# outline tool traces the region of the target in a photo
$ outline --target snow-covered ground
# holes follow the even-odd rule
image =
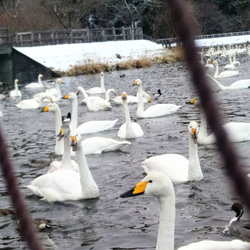
[[[69,44],[45,46],[33,47],[15,47],[16,50],[22,53],[45,66],[53,70],[64,71],[68,70],[71,66],[84,64],[87,61],[109,63],[112,65],[118,62],[128,60],[129,58],[136,59],[142,56],[149,56],[153,57],[163,51],[162,45],[146,40],[130,40],[128,41],[121,41],[101,42],[91,43]],[[196,44],[201,47],[206,46],[211,46],[246,43],[248,40],[250,43],[250,35],[246,35],[242,36],[237,36],[214,38],[196,40]]]

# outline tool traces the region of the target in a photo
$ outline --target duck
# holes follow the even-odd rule
[[[230,221],[228,225],[226,225],[224,231],[223,229],[223,233],[228,235],[234,233],[238,234],[245,237],[250,238],[250,225],[244,225],[244,224],[240,219],[244,213],[244,211],[243,207],[241,203],[236,202],[230,207],[232,208],[226,210],[234,211],[236,214]]]
[[[18,88],[18,84],[19,80],[17,79],[15,79],[14,82],[15,89],[10,91],[10,97],[22,97],[22,93],[21,92]]]
[[[71,146],[73,150],[76,154],[76,158],[79,168],[79,172],[75,171],[71,169],[63,169],[44,174],[34,179],[27,187],[31,192],[37,196],[42,197],[42,199],[48,202],[61,202],[69,200],[73,200],[92,199],[99,197],[99,188],[94,179],[89,168],[83,149],[81,142],[82,138],[77,132],[73,131],[70,136],[71,140]]]
[[[100,132],[112,129],[118,120],[119,119],[111,120],[104,120],[88,121],[78,126],[78,108],[77,97],[75,93],[71,92],[70,93],[64,96],[63,99],[68,99],[72,100],[72,107],[71,120],[70,125],[72,130],[78,129],[76,130],[81,134],[87,134]]]
[[[224,71],[220,73],[219,72],[219,68],[217,60],[213,60],[215,61],[211,61],[213,62],[211,63],[215,65],[215,69],[214,78],[223,78],[228,77],[239,76],[240,72],[239,74],[239,71],[229,70]]]
[[[160,206],[159,217],[159,224],[157,241],[156,246],[156,250],[174,250],[174,244],[175,218],[176,214],[175,199],[176,199],[173,184],[170,178],[166,175],[160,172],[156,171],[152,171],[133,188],[126,192],[121,194],[120,197],[124,198],[142,195],[157,197]],[[237,240],[226,241],[204,240],[186,245],[177,249],[180,250],[215,250],[219,249],[232,250],[246,250],[250,248],[250,243],[241,240],[235,239]]]
[[[156,104],[151,106],[145,110],[144,111],[144,106],[142,98],[143,97],[142,90],[142,81],[139,79],[137,79],[133,84],[138,86],[138,104],[136,114],[137,118],[151,118],[160,117],[172,114],[177,112],[177,111],[181,106],[173,104]]]
[[[70,142],[71,144],[70,137],[70,130],[68,124],[62,124],[60,132],[57,136],[58,137],[58,141],[61,141],[63,138],[63,149],[62,160],[60,161],[56,161],[58,160],[51,162],[51,163],[48,170],[48,173],[59,170],[64,169],[68,170],[67,169],[76,171],[80,171],[79,170],[78,164],[75,161],[71,159],[71,151]]]
[[[130,118],[129,110],[127,102],[127,96],[126,92],[123,92],[121,96],[121,97],[123,104],[124,111],[125,117],[125,123],[121,125],[118,131],[118,137],[120,138],[124,138],[129,139],[141,137],[145,134],[144,133],[141,127],[138,123],[134,122],[131,121],[131,116]]]
[[[203,179],[203,175],[200,164],[199,155],[198,157],[197,137],[199,132],[198,129],[198,125],[195,121],[191,121],[188,126],[189,138],[189,159],[188,159],[182,155],[178,154],[165,154],[153,156],[148,158],[141,163],[145,173],[147,174],[153,171],[158,171],[163,173],[169,176],[171,180],[175,183],[183,183],[189,181],[199,181]]]
[[[95,100],[91,102],[89,98],[87,93],[86,92],[83,87],[79,86],[77,88],[77,95],[79,95],[79,93],[82,93],[85,98],[88,111],[94,112],[101,111],[110,111],[111,109],[111,103],[103,99],[95,99]]]
[[[16,107],[20,109],[27,110],[36,109],[44,107],[50,102],[53,102],[53,96],[49,94],[44,93],[44,95],[43,96],[27,99],[21,100],[18,104],[17,102]]]
[[[101,72],[100,75],[100,87],[94,87],[87,90],[86,89],[87,94],[93,95],[94,94],[102,94],[106,92],[106,89],[104,83],[104,72]]]
[[[88,96],[88,98],[90,102],[100,101],[104,101],[109,102],[110,100],[110,94],[113,93],[116,95],[115,89],[113,88],[109,89],[108,89],[105,94],[105,99],[101,98],[103,97],[97,96]],[[86,98],[82,100],[81,103],[81,104],[85,104],[87,103]]]
[[[244,122],[228,122],[223,125],[223,126],[227,133],[229,138],[229,141],[233,143],[248,141],[250,140],[250,123]],[[190,104],[197,106],[200,110],[201,120],[199,133],[197,142],[199,143],[197,144],[205,145],[212,144],[216,143],[216,139],[214,134],[212,132],[209,136],[207,133],[207,123],[206,116],[203,110],[199,101],[195,97],[188,102],[185,103]]]
[[[162,94],[161,89],[158,89],[157,92],[153,93],[153,95],[155,98],[159,98]]]
[[[227,86],[222,85],[218,80],[211,76],[212,75],[207,74],[207,77],[211,79],[216,85],[220,90],[235,89],[242,89],[249,88],[250,86],[250,79],[244,79],[238,80],[232,83],[231,85]]]
[[[32,89],[43,88],[44,86],[41,79],[43,76],[44,75],[40,74],[38,76],[38,82],[33,82],[26,85],[25,88]]]

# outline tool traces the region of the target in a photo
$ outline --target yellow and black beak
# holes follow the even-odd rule
[[[49,112],[49,106],[47,106],[43,108],[40,112]]]
[[[138,80],[135,80],[134,85],[138,85]]]
[[[58,137],[58,141],[59,141],[63,138],[65,133],[65,129],[63,128],[62,128],[57,136]]]
[[[135,187],[128,191],[120,195],[121,198],[130,197],[144,194],[146,187],[149,182],[139,182]]]
[[[68,93],[67,96],[66,94],[63,98],[62,96],[62,99],[68,99],[69,97]]]
[[[197,130],[196,128],[192,128],[192,138],[194,143],[197,143],[197,137],[198,139]]]
[[[76,151],[77,143],[77,136],[71,136],[71,146],[73,151]]]
[[[194,104],[195,103],[195,99],[194,98],[192,99],[191,100],[186,102],[186,104]]]

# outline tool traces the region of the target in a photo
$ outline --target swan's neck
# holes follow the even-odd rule
[[[224,90],[228,88],[224,86],[218,81],[214,78],[212,77],[208,74],[208,77],[216,84],[219,89]]]
[[[17,93],[18,89],[18,83],[15,82],[15,90]]]
[[[60,83],[56,83],[56,89],[57,95],[57,99],[61,99],[62,95],[61,96]]]
[[[62,169],[70,169],[70,170],[72,169],[71,162],[71,151],[70,142],[71,144],[70,137],[68,136],[64,136],[64,150],[62,158]]]
[[[77,145],[76,154],[78,164],[79,168],[80,176],[80,181],[82,189],[83,195],[86,196],[91,195],[93,199],[93,193],[95,197],[98,197],[99,195],[99,189],[93,178],[88,166],[88,165],[84,152],[83,147],[81,142],[77,142],[80,143]]]
[[[80,91],[83,95],[85,99],[87,107],[90,108],[92,106],[91,103],[91,102],[87,93],[81,86],[78,90],[80,90]]]
[[[124,111],[125,115],[126,129],[126,138],[130,138],[135,136],[134,133],[133,129],[130,115],[128,106],[127,102],[123,102]]]
[[[175,194],[173,189],[171,196],[169,193],[168,196],[160,197],[159,199],[160,205],[159,226],[158,236],[157,241],[156,250],[166,250],[166,246],[168,250],[174,250],[174,240],[175,220]]]
[[[205,114],[202,108],[200,108],[200,116],[201,120],[200,125],[199,134],[201,134],[203,136],[207,137],[207,119]]]
[[[219,74],[219,67],[217,61],[215,64],[215,70],[214,77],[217,77]]]
[[[201,180],[203,177],[202,170],[201,172],[200,162],[198,154],[198,150],[197,143],[194,143],[192,137],[191,133],[189,136],[189,157],[188,174],[188,180],[192,181],[193,180]]]
[[[78,120],[78,108],[77,99],[75,98],[73,99],[72,100],[72,110],[71,119],[70,126],[70,130],[73,131],[77,128]]]
[[[100,85],[102,92],[106,92],[105,86],[104,83],[104,76],[103,75],[101,76]]]
[[[138,86],[138,97],[137,95],[138,100],[138,104],[136,113],[137,117],[142,117],[144,112],[144,108],[143,97],[142,85],[140,83]]]
[[[41,76],[39,74],[38,79],[38,83],[41,85],[43,85],[41,80]]]
[[[55,128],[56,134],[56,136],[58,135],[61,129],[62,124],[61,117],[61,112],[59,108],[54,112],[55,121],[55,125],[56,129]],[[55,154],[62,155],[64,150],[63,149],[63,141],[58,141],[56,137]]]
[[[110,96],[111,90],[109,90],[111,89],[107,90],[105,96],[105,100],[109,102],[110,100]]]

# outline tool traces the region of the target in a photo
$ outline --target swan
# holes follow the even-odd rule
[[[110,93],[112,93],[116,94],[115,89],[111,88],[112,89],[108,89],[106,92],[105,97],[105,101],[102,97],[98,96],[88,96],[88,99],[91,101],[89,102],[100,101],[104,101],[109,102],[110,100]],[[87,103],[86,98],[82,100],[81,103],[81,104],[85,104]]]
[[[250,79],[244,79],[238,80],[234,82],[229,86],[225,86],[223,85],[217,80],[213,77],[208,74],[206,75],[216,84],[218,88],[222,90],[231,89],[240,89],[249,88],[250,86]]]
[[[239,71],[228,70],[224,71],[219,74],[219,68],[217,60],[213,60],[215,61],[211,61],[213,62],[211,63],[215,65],[215,69],[214,78],[222,78],[229,77],[238,76],[240,74]]]
[[[89,169],[88,165],[83,149],[81,142],[82,138],[74,132],[71,135],[71,144],[72,148],[76,153],[77,162],[79,167],[79,172],[71,170],[59,170],[44,174],[38,177],[31,182],[27,187],[32,192],[36,195],[49,202],[72,200],[90,199],[99,197],[99,189]]]
[[[60,133],[57,135],[58,139],[58,141],[61,141],[63,138],[63,150],[64,148],[62,159],[61,161],[53,161],[50,165],[48,171],[48,173],[55,171],[64,169],[67,170],[72,170],[79,171],[79,169],[78,165],[75,161],[71,159],[71,151],[70,142],[71,144],[70,137],[70,130],[68,125],[67,124],[63,124],[61,127]]]
[[[128,95],[127,96],[127,103],[130,104],[138,103],[138,92],[136,96]],[[145,91],[143,91],[143,103],[147,103],[152,101],[150,100],[152,100],[150,95]],[[122,105],[122,100],[121,96],[118,96],[114,98],[113,97],[112,101],[119,105]]]
[[[229,138],[229,141],[234,143],[246,141],[250,140],[250,123],[242,122],[229,122],[223,125],[223,126],[227,133]],[[199,101],[194,98],[190,101],[186,103],[188,104],[192,104],[196,106],[200,109],[201,120],[199,133],[198,138],[198,144],[203,144],[203,145],[216,143],[216,141],[215,137],[213,133],[208,136],[207,133],[207,123],[206,116],[201,106]]]
[[[8,96],[0,93],[0,100],[2,100],[6,98]]]
[[[134,122],[132,122],[130,117],[129,110],[127,102],[127,96],[126,92],[123,92],[121,96],[121,100],[122,99],[125,116],[125,123],[121,125],[118,131],[118,137],[121,138],[131,139],[133,138],[142,137],[144,133],[141,127],[138,123]]]
[[[22,95],[21,91],[18,89],[18,84],[19,80],[17,79],[15,79],[14,83],[15,89],[10,91],[10,97],[21,97]]]
[[[25,88],[32,89],[40,88],[44,87],[43,83],[42,83],[41,79],[43,76],[44,75],[40,74],[38,76],[38,82],[33,82],[25,86]]]
[[[161,173],[156,171],[150,173],[143,179],[132,189],[120,195],[121,198],[143,195],[153,196],[158,198],[160,206],[159,217],[159,224],[157,242],[156,246],[156,250],[174,250],[174,241],[175,219],[176,214],[175,199],[175,193],[172,181],[170,179],[167,175]],[[194,243],[178,248],[178,250],[216,250],[220,249],[229,250],[246,250],[250,248],[250,243],[239,240],[225,241],[204,240]]]
[[[44,93],[44,95],[40,97],[30,98],[32,99],[27,99],[23,100],[16,104],[16,107],[20,109],[30,110],[33,109],[37,109],[43,107],[45,107],[48,103],[53,101],[53,96],[49,94]]]
[[[77,132],[82,135],[85,134],[90,134],[104,131],[112,129],[118,120],[119,119],[111,120],[104,120],[88,121],[83,123],[77,127],[78,121],[78,110],[77,97],[75,93],[72,92],[62,98],[67,99],[73,100],[72,101],[72,110],[71,117],[70,126],[73,132],[76,128],[77,130]]]
[[[224,67],[225,70],[234,70],[235,69],[235,65],[233,64],[232,57],[233,55],[232,54],[228,54],[229,58],[229,64],[226,64]]]
[[[142,83],[140,79],[137,79],[134,84],[138,86],[138,104],[137,108],[136,115],[138,118],[152,118],[159,117],[172,114],[176,112],[180,107],[180,106],[173,104],[156,104],[151,106],[145,110],[144,109],[144,105],[142,99],[143,95],[142,90]]]
[[[240,64],[240,62],[238,61],[236,61],[236,53],[234,53],[233,56],[233,62],[232,62],[234,66],[239,66]]]
[[[81,92],[85,98],[87,107],[89,111],[95,112],[98,111],[109,111],[111,110],[111,106],[110,102],[107,101],[103,99],[97,99],[92,102],[89,99],[88,95],[84,89],[80,86],[78,86],[77,89],[77,96]]]
[[[104,74],[102,71],[100,74],[100,87],[94,87],[87,90],[86,89],[87,94],[102,94],[106,92],[105,86],[104,83]]]
[[[56,137],[60,132],[62,124],[61,111],[57,103],[51,103],[45,107],[42,111],[43,112],[50,112],[54,113],[55,121],[55,131]],[[58,155],[62,155],[64,151],[63,141],[61,140],[56,140],[55,147],[55,154]]]
[[[54,95],[56,98],[56,100],[58,100],[62,98],[61,90],[60,88],[60,84],[64,84],[63,80],[61,78],[57,78],[59,79],[56,79],[55,86],[55,88],[49,88],[44,92],[47,93]]]
[[[228,234],[235,233],[241,235],[239,236],[244,236],[248,238],[250,238],[250,225],[244,225],[244,224],[240,219],[242,216],[244,212],[244,210],[242,204],[236,202],[236,203],[233,204],[229,210],[233,211],[236,213],[235,217],[233,217],[223,231],[224,234]]]
[[[205,67],[207,70],[214,70],[214,65],[210,62],[212,61],[209,57],[206,62]]]
[[[189,136],[189,159],[188,159],[181,155],[177,154],[164,154],[150,157],[142,162],[142,166],[144,170],[147,174],[152,171],[158,171],[167,174],[173,182],[180,183],[190,181],[198,181],[203,179],[203,176],[201,168],[198,154],[197,143],[198,125],[195,121],[191,121],[188,126]]]

